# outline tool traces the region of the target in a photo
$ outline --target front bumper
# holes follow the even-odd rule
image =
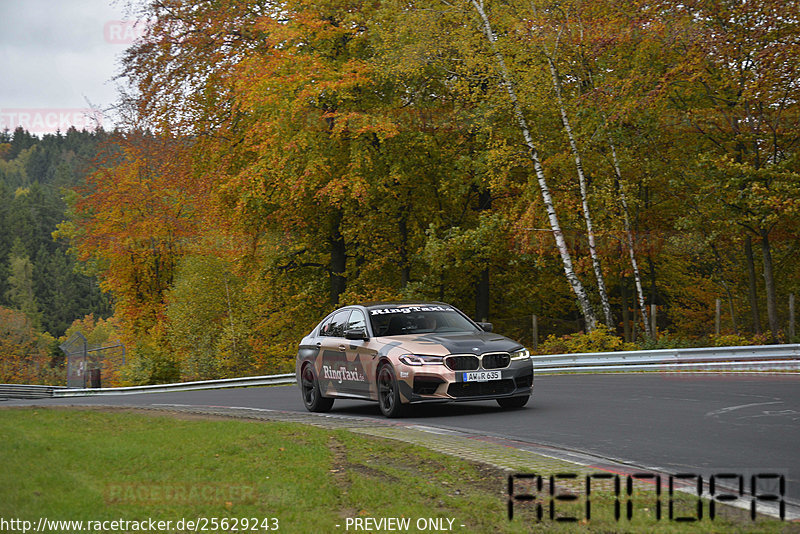
[[[508,367],[491,371],[500,371],[500,378],[486,381],[465,380],[465,374],[470,374],[462,371],[451,371],[442,366],[434,366],[422,366],[418,367],[403,365],[398,368],[401,400],[407,403],[448,402],[491,400],[499,398],[531,395],[533,386],[533,369],[531,359],[530,360],[512,361]]]

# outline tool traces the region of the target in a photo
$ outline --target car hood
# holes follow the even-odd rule
[[[461,331],[452,333],[437,333],[415,334],[381,337],[380,341],[396,346],[402,346],[411,352],[435,355],[460,354],[481,354],[489,352],[512,352],[523,347],[517,342],[497,334],[485,332],[466,333]]]

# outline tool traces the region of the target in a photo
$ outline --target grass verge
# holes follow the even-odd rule
[[[799,524],[760,519],[752,523],[746,514],[728,510],[724,517],[692,523],[669,522],[665,508],[660,521],[646,499],[638,504],[633,521],[613,518],[613,494],[602,491],[592,496],[592,520],[569,524],[535,518],[536,503],[517,508],[513,522],[507,519],[506,473],[406,443],[291,423],[270,423],[118,411],[51,409],[0,409],[0,531],[22,531],[20,523],[3,525],[2,520],[30,521],[33,530],[41,519],[92,522],[107,532],[148,531],[262,532],[272,530],[294,533],[372,532],[632,532],[799,532]],[[559,503],[560,515],[584,516],[580,498],[576,504]],[[149,521],[172,521],[162,529],[152,530],[153,522],[133,526],[132,522]],[[690,511],[694,501],[682,496],[677,506]],[[78,529],[55,526],[40,531],[73,532]],[[379,522],[398,517],[397,523]],[[197,521],[196,529],[186,522]]]

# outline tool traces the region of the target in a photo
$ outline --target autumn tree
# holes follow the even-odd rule
[[[0,383],[47,384],[56,384],[63,383],[64,374],[63,370],[53,365],[52,355],[56,349],[54,340],[51,336],[37,332],[28,316],[23,312],[0,306]]]
[[[751,307],[756,314],[752,239],[759,240],[769,328],[774,340],[781,329],[778,316],[777,290],[774,272],[774,244],[770,237],[797,213],[796,201],[798,197],[797,148],[800,141],[800,126],[797,106],[800,99],[800,68],[796,59],[800,48],[800,20],[781,13],[796,13],[800,5],[770,1],[739,3],[724,0],[705,4],[682,4],[664,3],[664,8],[681,14],[696,24],[684,43],[686,60],[681,66],[684,76],[672,83],[670,98],[682,121],[703,144],[695,159],[697,172],[702,172],[711,180],[696,180],[700,185],[692,190],[699,197],[706,197],[726,208],[728,221],[745,230],[744,248],[747,263]],[[752,322],[758,327],[756,316]]]
[[[99,166],[89,177],[80,197],[75,200],[74,219],[60,226],[59,235],[70,238],[80,260],[92,263],[101,279],[103,290],[113,292],[117,312],[132,330],[133,335],[145,333],[158,322],[163,313],[165,292],[171,285],[176,264],[184,250],[186,237],[193,234],[195,209],[186,180],[185,158],[181,155],[185,148],[181,142],[161,139],[140,133],[129,133],[121,136],[109,145]]]
[[[256,307],[243,291],[245,278],[234,274],[230,263],[220,258],[189,255],[182,259],[177,270],[175,280],[167,296],[166,318],[169,322],[167,328],[170,348],[178,353],[181,361],[182,378],[189,380],[202,380],[241,376],[248,373],[254,366],[249,337],[256,317]]]
[[[726,13],[769,7],[671,5],[668,1],[633,5],[619,1],[511,2],[418,0],[414,2],[200,1],[161,0],[143,3],[139,16],[150,21],[146,35],[126,52],[122,74],[129,88],[122,106],[131,133],[121,134],[79,195],[73,227],[63,227],[115,296],[119,317],[149,342],[147,351],[173,355],[137,372],[144,380],[225,375],[284,366],[297,340],[323,313],[344,302],[405,297],[444,299],[475,312],[476,318],[509,319],[544,312],[567,329],[593,328],[596,307],[608,324],[619,307],[628,330],[628,307],[638,308],[642,328],[648,333],[647,304],[659,304],[659,327],[672,326],[700,335],[718,292],[725,291],[733,319],[747,283],[742,270],[745,232],[765,259],[765,244],[784,271],[793,251],[779,242],[797,234],[791,167],[797,163],[791,132],[796,113],[793,93],[783,101],[770,97],[773,86],[794,92],[789,47],[777,52],[766,37],[750,47],[755,57],[780,66],[736,100],[727,97],[737,37],[762,30],[726,27],[737,18]],[[759,101],[776,125],[774,139],[745,138],[743,128]],[[792,21],[775,20],[776,42],[791,46]],[[737,139],[762,153],[757,166],[747,150],[738,162],[730,148]],[[20,140],[22,177],[40,158]],[[725,132],[735,113],[738,133]],[[762,154],[770,142],[777,148],[768,159]]]

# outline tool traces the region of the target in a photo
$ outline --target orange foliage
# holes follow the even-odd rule
[[[82,261],[94,261],[99,269],[104,291],[112,291],[116,299],[116,310],[123,321],[132,327],[132,333],[145,331],[155,325],[163,314],[163,294],[171,285],[175,266],[186,245],[186,239],[196,233],[196,206],[191,191],[185,145],[178,141],[159,139],[135,133],[117,138],[99,168],[91,174],[76,207],[76,224],[73,242]]]
[[[0,307],[0,383],[45,384],[55,384],[62,385],[64,380],[63,370],[51,367],[50,349],[54,340],[47,334],[37,334],[29,318],[23,312]]]

